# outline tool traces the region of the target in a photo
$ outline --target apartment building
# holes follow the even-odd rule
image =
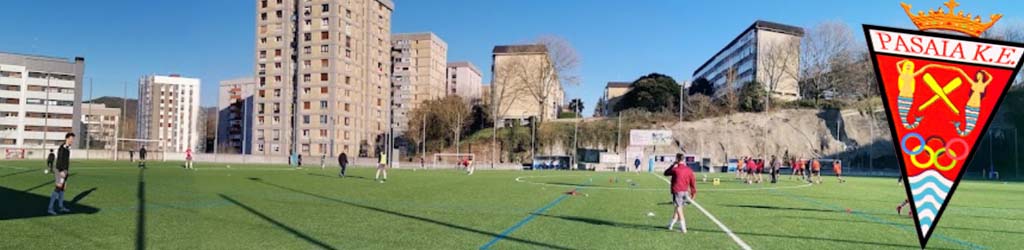
[[[154,75],[145,76],[139,79],[138,103],[136,127],[138,139],[160,141],[156,143],[147,143],[147,150],[159,152],[184,152],[188,149],[197,150],[200,142],[199,120],[200,104],[200,79],[182,77],[178,75],[173,74],[168,76]]]
[[[82,77],[84,73],[84,59],[80,57],[72,59],[0,52],[0,148],[24,149],[29,148],[53,148],[62,143],[66,133],[70,132],[81,133],[81,103]],[[80,139],[75,146],[81,145]]]
[[[595,107],[595,115],[607,117],[615,115],[614,108],[623,95],[624,95],[632,89],[632,83],[628,82],[608,82],[601,97]]]
[[[83,133],[79,138],[87,149],[100,149],[113,150],[116,142],[121,120],[121,109],[117,108],[110,108],[103,104],[95,103],[83,103],[81,108],[83,113],[81,120]]]
[[[217,121],[217,141],[218,153],[243,154],[251,154],[252,150],[252,138],[251,136],[253,104],[253,97],[256,87],[256,79],[252,77],[246,77],[221,81],[218,91]]]
[[[491,102],[496,108],[495,113],[498,119],[498,126],[504,126],[509,122],[523,122],[533,117],[543,120],[555,118],[560,107],[564,102],[564,91],[550,60],[546,46],[542,45],[503,45],[494,47],[492,58],[493,62],[492,67]]]
[[[421,33],[404,33],[392,35],[392,46],[394,50],[393,67],[394,122],[396,133],[402,133],[408,129],[409,116],[422,102],[443,98],[447,93],[446,83],[447,43],[430,31]]]
[[[302,154],[309,155],[336,155],[346,151],[351,156],[368,156],[382,147],[387,129],[391,87],[390,81],[391,61],[391,15],[395,5],[389,0],[257,0],[256,16],[255,59],[256,90],[253,99],[253,154],[274,155]]]
[[[463,61],[459,62],[447,63],[447,84],[446,89],[448,95],[456,95],[461,97],[470,102],[479,102],[482,98],[482,74],[476,66],[467,61]]]
[[[755,22],[709,59],[693,73],[693,79],[704,78],[711,82],[720,92],[731,77],[734,83],[733,88],[738,89],[748,82],[757,81],[769,88],[769,84],[774,81],[777,85],[776,89],[772,92],[773,97],[785,100],[794,100],[800,97],[799,85],[795,75],[799,71],[800,42],[805,30],[799,27],[759,20]]]

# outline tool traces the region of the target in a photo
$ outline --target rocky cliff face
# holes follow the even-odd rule
[[[791,156],[802,157],[840,158],[845,159],[860,157],[879,159],[887,156],[892,158],[892,146],[888,129],[883,112],[877,112],[873,115],[855,110],[831,110],[795,109],[793,110],[781,110],[768,113],[738,113],[727,116],[661,126],[673,130],[675,139],[682,144],[687,153],[699,155],[710,158],[715,165],[724,164],[725,159],[746,156],[762,157],[774,155],[781,156],[787,153]],[[658,149],[659,153],[668,153],[676,148]]]

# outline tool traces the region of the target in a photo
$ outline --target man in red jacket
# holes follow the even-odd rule
[[[674,214],[668,228],[670,231],[678,220],[680,227],[681,232],[686,233],[687,229],[683,211],[683,207],[694,200],[697,190],[695,184],[695,177],[691,169],[683,163],[683,154],[677,154],[675,163],[664,172],[664,176],[671,176],[671,190],[674,207]]]

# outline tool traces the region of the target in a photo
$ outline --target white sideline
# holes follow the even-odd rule
[[[751,247],[748,245],[721,222],[717,218],[711,214],[699,204],[696,200],[691,200],[692,204],[697,208],[711,220],[731,238],[744,250],[751,250]],[[663,180],[667,183],[672,184],[669,180],[663,176],[658,175],[653,173],[650,174],[657,176]]]

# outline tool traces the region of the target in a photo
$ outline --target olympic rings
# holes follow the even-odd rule
[[[933,140],[937,140],[939,141],[941,145],[946,145],[946,141],[941,137],[937,135],[934,135],[929,137],[925,140],[925,144],[929,143]]]
[[[932,166],[937,162],[937,158],[936,151],[930,147],[926,145],[921,145],[913,149],[918,152],[922,151],[928,151],[929,159],[926,163],[922,163],[917,160],[916,155],[911,155],[910,159],[913,165],[921,169],[925,169]]]
[[[915,132],[911,132],[907,134],[901,139],[901,148],[903,152],[909,154],[907,155],[915,156],[921,153],[925,149],[921,147],[917,147],[912,151],[908,149],[906,145],[909,138],[913,137],[918,139],[921,143],[922,145],[926,145],[926,141],[923,136]]]
[[[933,165],[939,170],[944,172],[950,170],[955,167],[958,161],[954,159],[951,163],[945,166],[941,165],[937,159],[937,156],[933,156],[932,160],[933,158],[934,162]],[[952,150],[948,150],[948,147],[935,151],[935,155],[941,154],[943,152],[950,151],[946,154],[954,154]],[[965,155],[967,154],[962,154]]]
[[[966,141],[960,137],[956,137],[952,139],[945,145],[946,149],[949,149],[947,153],[951,155],[951,159],[955,161],[960,161],[965,160],[967,156],[967,152],[969,151],[969,147]],[[959,154],[959,156],[951,149],[953,145],[958,143],[964,145],[964,149],[963,154]]]
[[[960,162],[966,159],[969,150],[969,146],[965,140],[959,137],[955,137],[947,141],[937,136],[932,136],[927,139],[915,132],[910,132],[903,137],[900,146],[904,153],[910,155],[910,161],[912,165],[920,169],[926,169],[934,166],[938,171],[948,171],[953,169]],[[915,147],[912,150],[908,148],[907,143],[912,138],[917,138],[922,144]],[[952,161],[946,165],[942,165],[938,159],[940,155],[946,155]],[[943,144],[942,148],[936,149],[927,144],[933,140],[937,140]],[[957,154],[952,148],[955,144],[962,144],[964,150]],[[926,153],[927,160],[923,163],[916,157],[923,152]]]

